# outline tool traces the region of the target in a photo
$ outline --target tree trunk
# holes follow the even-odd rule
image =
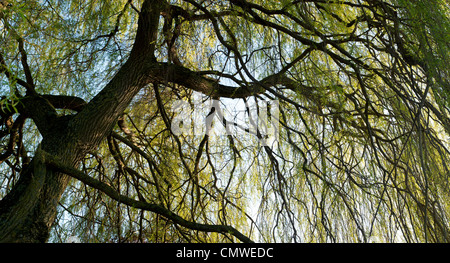
[[[156,0],[145,0],[141,9],[135,43],[128,60],[102,91],[77,114],[72,116],[57,117],[54,109],[46,99],[38,96],[24,101],[23,112],[32,119],[38,128],[43,138],[41,144],[29,166],[24,168],[18,181],[7,195],[0,202],[0,242],[44,242],[48,239],[51,227],[56,217],[57,205],[70,180],[69,176],[47,169],[44,163],[42,150],[54,156],[58,156],[66,165],[76,168],[87,152],[95,149],[108,134],[138,91],[152,81],[151,70],[156,62],[154,58],[154,45],[156,41],[160,9],[163,4]]]

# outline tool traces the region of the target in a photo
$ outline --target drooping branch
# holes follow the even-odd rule
[[[105,183],[93,178],[78,170],[71,167],[67,166],[50,154],[42,152],[44,161],[48,168],[53,169],[59,172],[64,173],[104,193],[113,199],[123,204],[133,207],[156,213],[167,218],[177,224],[192,230],[207,232],[212,232],[233,235],[241,241],[247,243],[251,243],[252,240],[231,226],[223,225],[218,225],[202,224],[186,220],[180,216],[159,205],[133,199],[121,194]]]
[[[25,81],[21,79],[16,76],[9,70],[4,58],[2,54],[0,52],[0,73],[3,73],[8,78],[11,83],[16,83],[24,87],[28,90],[32,89],[32,87]]]
[[[14,28],[10,26],[7,20],[5,18],[4,23],[6,28],[11,35],[15,38],[18,43],[18,46],[19,52],[21,56],[21,62],[22,66],[26,79],[26,83],[22,83],[21,85],[25,87],[27,90],[27,94],[34,95],[36,95],[35,85],[29,63],[28,62],[28,56],[24,46],[24,40]],[[4,63],[4,59],[0,57],[0,61],[5,67]]]

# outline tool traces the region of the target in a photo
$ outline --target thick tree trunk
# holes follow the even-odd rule
[[[43,151],[50,153],[55,156],[59,156],[64,163],[75,168],[86,152],[78,148],[76,143],[68,137],[69,133],[67,127],[69,122],[67,120],[55,119],[54,122],[59,122],[59,125],[53,125],[53,133],[46,133],[44,138],[35,154],[34,158],[28,166],[24,168],[17,183],[8,194],[0,202],[0,242],[45,242],[48,238],[53,223],[56,217],[57,207],[59,201],[71,178],[69,176],[59,173],[47,168],[45,164],[45,158],[42,154]]]
[[[69,120],[63,120],[53,119],[52,121],[60,121],[61,125],[53,126],[51,131],[43,133],[44,138],[40,147],[46,152],[63,160],[66,165],[77,167],[80,161],[87,152],[96,148],[110,131],[135,94],[146,84],[143,80],[142,68],[136,69],[129,65],[140,65],[135,60],[126,63],[116,76],[99,95],[78,114]],[[59,201],[70,180],[69,176],[55,172],[46,168],[40,156],[40,150],[37,150],[30,166],[24,170],[18,182],[7,196],[0,201],[0,242],[45,242],[48,238],[50,230],[56,216],[56,209]]]
[[[38,202],[40,192],[44,184],[46,176],[46,170],[38,150],[35,157],[28,167],[22,173],[18,182],[7,196],[0,201],[0,241],[5,242],[32,242],[37,240],[33,238],[29,239],[24,237],[27,236],[34,235],[34,228],[29,228],[30,215],[36,206]]]

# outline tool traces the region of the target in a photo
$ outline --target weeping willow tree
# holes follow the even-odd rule
[[[301,1],[216,0],[67,1],[34,0],[30,1],[0,1],[0,91],[1,95],[0,126],[0,242],[63,242],[72,236],[84,242],[450,242],[449,224],[450,64],[449,4],[445,1],[363,0],[336,1],[320,0]],[[274,128],[270,144],[264,124],[260,126],[255,115],[266,116]]]

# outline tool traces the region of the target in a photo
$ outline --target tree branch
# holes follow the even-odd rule
[[[82,99],[78,97],[73,96],[59,95],[43,95],[42,97],[49,101],[55,108],[62,109],[68,109],[73,110],[78,112],[82,110],[87,103]]]
[[[167,209],[159,205],[133,199],[121,194],[105,183],[93,178],[78,170],[68,166],[59,161],[57,158],[43,151],[42,152],[44,161],[47,167],[68,175],[79,180],[84,183],[104,193],[113,199],[128,206],[141,209],[159,214],[174,222],[174,223],[192,230],[207,232],[212,232],[224,234],[231,234],[243,242],[251,244],[252,240],[231,226],[223,225],[213,225],[196,223],[185,219]]]
[[[191,70],[182,66],[166,63],[156,63],[152,69],[150,69],[148,73],[153,82],[164,83],[172,82],[186,87],[212,97],[242,98],[263,93],[266,90],[260,85],[249,85],[245,87],[235,87],[219,84],[218,80],[206,77],[202,74]]]
[[[2,55],[0,52],[0,73],[4,73],[10,82],[19,84],[20,85],[24,87],[28,90],[31,90],[33,87],[25,81],[21,79],[16,76],[11,72],[10,72]]]

